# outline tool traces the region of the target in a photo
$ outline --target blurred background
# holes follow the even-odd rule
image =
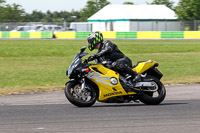
[[[67,1],[57,0],[55,4],[52,0],[43,0],[41,3],[37,0],[32,0],[28,1],[22,0],[0,0],[0,31],[9,31],[13,32],[20,31],[32,32],[39,31],[49,31],[53,32],[62,31],[97,31],[95,30],[104,31],[172,31],[200,31],[200,0],[132,0],[121,0],[117,1],[111,0],[81,0],[81,2],[76,0],[73,1],[69,0]],[[167,8],[156,8],[151,5],[163,5]],[[127,10],[123,10],[128,5],[136,5]],[[172,17],[166,18],[167,14],[172,14]],[[115,5],[119,5],[118,7]]]

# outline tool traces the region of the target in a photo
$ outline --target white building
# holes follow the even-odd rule
[[[92,23],[92,31],[178,31],[182,30],[181,22],[177,21],[177,18],[175,12],[169,8],[163,5],[107,5],[89,18],[88,17],[88,22]]]

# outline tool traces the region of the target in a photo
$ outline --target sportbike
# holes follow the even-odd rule
[[[82,60],[82,56],[83,57],[89,54],[84,52],[87,46],[85,46],[80,49],[80,53],[76,54],[68,70],[67,69],[67,74],[70,80],[66,83],[65,90],[65,94],[68,100],[74,105],[80,107],[89,107],[93,105],[96,101],[108,103],[117,103],[138,102],[140,101],[145,104],[150,105],[155,105],[159,104],[164,100],[166,93],[165,87],[160,80],[163,75],[157,68],[160,65],[154,61],[149,60],[147,61],[141,61],[136,63],[132,68],[133,70],[142,75],[142,79],[136,82],[133,82],[133,77],[125,73],[120,73],[112,70],[112,62],[108,61],[104,61],[100,64],[88,64],[88,59]]]

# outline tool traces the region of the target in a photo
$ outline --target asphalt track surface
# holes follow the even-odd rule
[[[148,106],[141,103],[115,104],[96,103],[93,107],[87,108],[79,108],[72,105],[66,100],[63,91],[46,92],[34,94],[29,94],[0,97],[0,133],[76,133],[145,133],[200,133],[200,84],[192,84],[188,85],[178,85],[166,86],[167,92],[166,98],[162,104],[155,106]]]

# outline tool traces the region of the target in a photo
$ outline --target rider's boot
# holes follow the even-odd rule
[[[134,77],[133,82],[139,81],[142,77],[141,74],[139,74],[131,69],[130,67],[126,67],[125,71],[133,77]]]

